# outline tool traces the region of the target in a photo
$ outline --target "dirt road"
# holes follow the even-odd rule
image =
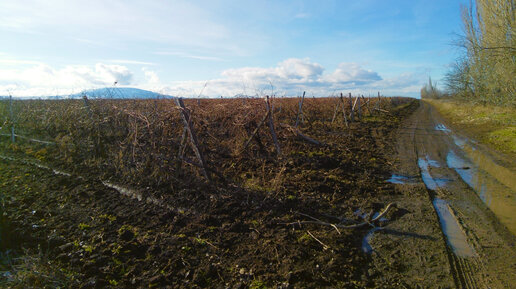
[[[400,262],[403,274],[399,280],[411,286],[435,287],[480,288],[514,288],[516,281],[516,252],[515,245],[516,225],[516,176],[511,161],[503,158],[449,128],[433,107],[422,101],[420,107],[401,127],[398,132],[396,146],[398,155],[394,159],[395,173],[390,181],[398,184],[397,188],[403,195],[397,202],[404,208],[411,208],[403,218],[377,233],[371,243],[376,253],[371,256],[377,269],[382,271],[397,270],[392,260]]]

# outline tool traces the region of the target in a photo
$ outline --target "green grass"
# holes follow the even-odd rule
[[[448,120],[455,126],[466,131],[477,140],[499,151],[513,155],[516,155],[516,109],[513,107],[505,107],[489,105],[481,105],[463,101],[453,100],[424,100],[432,105]]]
[[[504,128],[493,131],[492,132],[488,134],[489,141],[494,144],[498,147],[503,147],[512,152],[516,152],[516,127],[512,126],[510,127]]]

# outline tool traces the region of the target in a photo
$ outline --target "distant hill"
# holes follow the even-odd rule
[[[136,88],[122,87],[106,87],[104,88],[95,89],[91,90],[87,90],[76,94],[70,95],[70,98],[79,98],[85,95],[89,98],[103,98],[126,99],[143,99],[166,98],[170,98],[173,96],[161,94],[154,92],[146,90]]]

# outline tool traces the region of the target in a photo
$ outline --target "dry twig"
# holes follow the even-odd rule
[[[395,203],[389,203],[386,207],[378,216],[373,219],[369,221],[365,221],[357,224],[352,225],[348,225],[334,224],[322,221],[308,215],[300,213],[299,214],[306,216],[312,219],[314,221],[300,221],[289,223],[284,223],[282,224],[290,225],[294,225],[299,224],[297,225],[306,224],[315,224],[319,225],[330,226],[334,228],[347,229],[353,229],[363,227],[368,225],[372,225],[377,221],[381,219],[391,208],[391,207],[396,206]]]
[[[330,247],[329,246],[325,244],[317,238],[309,231],[306,232],[315,240],[322,245],[324,250],[330,249]]]

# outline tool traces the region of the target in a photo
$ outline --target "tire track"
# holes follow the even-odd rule
[[[420,174],[427,188],[428,195],[434,204],[434,208],[441,225],[441,230],[446,242],[446,248],[451,270],[457,288],[511,288],[514,283],[514,272],[509,274],[514,254],[514,248],[509,245],[508,241],[496,233],[497,227],[493,222],[499,222],[490,217],[489,210],[480,200],[475,192],[467,186],[457,174],[454,169],[449,167],[446,158],[448,153],[455,143],[451,138],[451,131],[444,126],[442,122],[429,105],[423,102],[419,111],[415,113],[419,116],[413,122],[416,126],[413,143],[419,162],[419,168]],[[460,246],[466,246],[474,250],[472,254],[465,254]],[[455,227],[459,238],[450,235],[450,227]],[[438,208],[434,203],[438,199],[444,207]],[[443,222],[443,209],[448,219]],[[492,242],[499,246],[491,246]],[[453,243],[459,241],[459,246]]]
[[[143,202],[171,211],[175,213],[196,215],[197,213],[191,210],[184,208],[175,208],[170,206],[166,204],[164,200],[156,198],[152,196],[148,193],[124,187],[114,183],[107,181],[101,181],[99,182],[107,188],[117,191],[121,195],[128,198],[133,199],[139,202]],[[19,162],[23,164],[36,167],[45,170],[51,171],[55,175],[59,175],[72,178],[85,179],[84,177],[80,176],[75,176],[70,173],[59,170],[34,162],[27,160],[22,159],[18,159],[4,155],[0,155],[0,159],[15,162]]]

